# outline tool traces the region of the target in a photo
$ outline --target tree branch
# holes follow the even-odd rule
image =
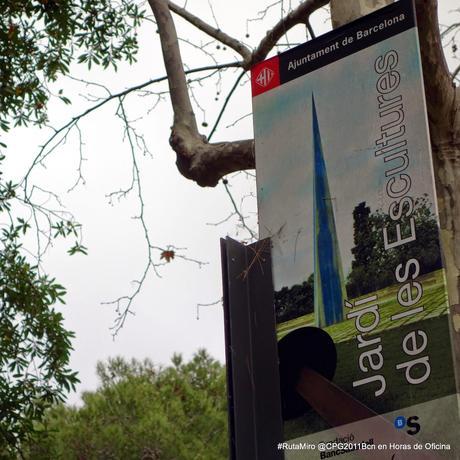
[[[242,67],[246,70],[256,63],[264,59],[282,36],[291,28],[298,24],[306,22],[311,13],[328,3],[328,0],[307,0],[281,20],[270,30],[252,54],[242,43],[210,25],[168,0],[149,0],[158,28],[169,85],[174,116],[174,121],[169,143],[177,155],[176,163],[180,172],[186,177],[195,181],[202,186],[215,186],[223,176],[236,171],[254,168],[254,140],[244,140],[229,142],[209,143],[207,139],[199,133],[188,90],[174,22],[170,11],[174,12],[204,32],[235,50],[243,57]]]
[[[76,127],[79,121],[109,102],[115,99],[120,99],[133,92],[141,90],[153,84],[162,82],[168,79],[167,75],[161,77],[152,79],[137,85],[131,87],[117,93],[109,93],[109,95],[74,117],[59,128],[54,129],[54,132],[40,148],[38,153],[33,160],[20,185],[24,185],[24,189],[27,190],[28,179],[35,166],[40,163],[59,145],[63,142],[72,128]],[[239,62],[232,62],[230,63],[206,66],[192,69],[185,71],[185,75],[211,70],[222,70],[234,67],[240,67]]]
[[[460,73],[460,65],[458,65],[454,71],[452,73],[452,79],[455,80]]]
[[[186,132],[193,138],[199,136],[196,120],[188,93],[185,74],[176,31],[173,20],[170,13],[167,0],[148,0],[156,20],[160,36],[164,62],[169,83],[171,101],[174,113],[174,129]]]
[[[251,52],[242,42],[228,35],[222,31],[211,26],[185,9],[177,5],[170,1],[168,1],[169,9],[205,33],[231,48],[241,55],[245,63],[249,63],[251,59]]]
[[[298,24],[306,24],[310,15],[315,11],[329,3],[329,0],[306,0],[300,4],[297,8],[290,12],[287,16],[283,18],[270,30],[267,33],[253,53],[250,65],[251,66],[263,60],[273,48],[281,37],[282,37],[293,27]]]
[[[287,31],[298,24],[307,24],[310,14],[331,2],[334,27],[391,2],[391,0],[316,0],[305,0],[270,29],[251,55],[245,45],[168,0],[149,0],[158,26],[174,112],[174,122],[169,142],[177,155],[177,166],[184,176],[195,181],[202,186],[214,186],[223,175],[239,170],[254,168],[254,144],[252,140],[231,142],[209,143],[207,139],[199,133],[189,96],[174,23],[170,11],[171,10],[204,32],[235,50],[242,56],[241,67],[246,70],[266,58],[268,54]],[[432,136],[433,146],[459,137],[454,128],[454,119],[459,110],[455,95],[455,88],[444,57],[437,15],[437,0],[417,0],[416,3],[429,118]]]
[[[226,98],[217,118],[212,129],[211,130],[208,136],[209,141],[215,132],[228,104],[228,103],[232,96],[246,72],[243,70],[238,77],[235,82]]]
[[[169,83],[171,99],[174,115],[174,121],[170,139],[170,144],[177,155],[176,163],[180,172],[186,177],[195,181],[202,186],[215,186],[221,177],[232,172],[244,169],[254,168],[254,148],[252,140],[247,140],[232,142],[208,143],[205,137],[199,133],[190,100],[174,23],[169,8],[169,0],[148,0],[156,20],[161,40],[164,61]]]
[[[193,144],[189,144],[191,154],[185,155],[177,154],[177,159],[176,163],[180,172],[187,178],[196,181],[199,186],[215,186],[222,177],[226,175],[237,171],[255,168],[254,141],[251,139],[237,141],[213,143],[207,143],[204,141]],[[170,143],[175,151],[179,150],[181,139],[176,139]]]

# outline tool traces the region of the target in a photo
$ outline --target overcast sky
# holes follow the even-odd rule
[[[46,168],[37,168],[32,177],[34,183],[58,193],[65,205],[83,226],[84,236],[83,244],[89,249],[89,256],[65,254],[70,242],[58,242],[45,257],[45,269],[69,290],[63,309],[66,327],[76,333],[71,363],[72,368],[79,371],[82,383],[68,401],[79,402],[78,392],[96,388],[95,362],[117,355],[142,359],[147,357],[158,363],[167,364],[173,352],[182,352],[188,359],[199,347],[204,347],[217,359],[224,361],[224,338],[221,306],[201,307],[198,321],[196,304],[216,302],[221,296],[221,282],[219,238],[230,235],[238,239],[247,239],[248,233],[239,229],[236,217],[216,226],[211,224],[224,220],[233,210],[222,184],[213,189],[203,189],[179,175],[175,163],[175,157],[168,144],[172,114],[166,93],[163,101],[152,111],[157,95],[131,96],[125,100],[130,119],[138,119],[135,129],[144,134],[153,158],[139,156],[146,217],[152,244],[163,247],[169,244],[188,248],[180,253],[208,263],[200,268],[194,263],[176,259],[161,270],[162,278],[150,275],[133,306],[136,315],[130,317],[114,341],[110,329],[115,318],[114,306],[100,304],[130,293],[137,286],[131,281],[140,278],[145,266],[147,253],[142,229],[134,216],[138,215],[139,204],[135,194],[110,206],[106,195],[129,185],[131,169],[130,152],[122,134],[123,126],[115,116],[116,104],[112,102],[80,123],[83,140],[83,170],[85,184],[68,193],[76,179],[79,160],[79,142],[77,130],[69,136],[66,143],[49,157]],[[159,44],[153,24],[146,24],[141,31],[139,61],[134,67],[120,66],[120,72],[87,71],[82,67],[75,67],[73,75],[104,84],[114,92],[165,74]],[[213,2],[214,15],[221,29],[253,45],[257,44],[267,29],[280,17],[280,4],[271,9],[263,20],[246,23],[245,18],[255,18],[267,2],[234,0],[230,9],[226,1]],[[8,137],[8,157],[4,175],[5,179],[19,180],[50,130],[15,129]],[[233,96],[214,141],[252,137],[252,120],[249,116],[234,125],[235,121],[251,112],[250,88],[246,80]],[[196,90],[196,98],[207,113],[196,107],[198,123],[206,122],[210,129],[221,106],[238,73],[230,69],[216,86],[216,79]],[[103,96],[103,89],[90,88],[66,78],[60,80],[54,89],[62,88],[71,95],[73,105],[69,107],[57,102],[50,105],[50,121],[55,127],[64,124],[73,116],[95,103],[77,95],[89,92]],[[212,59],[184,41],[180,46],[188,66],[193,67],[213,63]],[[237,202],[250,193],[255,194],[255,183],[241,175],[229,182]],[[188,8],[214,24],[213,15],[206,1],[188,1]],[[199,46],[209,41],[178,20],[179,35],[186,37]],[[214,45],[207,48],[221,62],[233,62],[237,56],[230,50],[217,49]],[[318,34],[330,28],[324,11],[316,15],[313,25]],[[250,221],[255,230],[255,199],[244,199],[243,214],[252,216]],[[304,28],[299,28],[288,37],[289,43],[297,43],[305,37]],[[442,0],[441,5],[444,13],[457,6],[456,0]],[[150,90],[166,92],[166,85],[158,85]],[[450,16],[443,14],[442,21],[447,24]]]

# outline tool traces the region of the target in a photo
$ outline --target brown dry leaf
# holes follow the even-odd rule
[[[175,256],[175,252],[172,250],[163,250],[161,254],[160,259],[165,259],[168,263],[172,260],[173,260]]]

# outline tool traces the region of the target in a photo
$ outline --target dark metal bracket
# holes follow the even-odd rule
[[[277,448],[277,444],[283,440],[283,425],[282,421],[277,344],[275,326],[274,297],[270,252],[271,246],[269,238],[247,246],[229,238],[221,239],[226,352],[230,447],[230,459],[235,460],[280,460],[284,458],[283,452]]]

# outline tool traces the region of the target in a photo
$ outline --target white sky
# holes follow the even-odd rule
[[[217,301],[221,296],[221,280],[219,238],[230,235],[238,239],[248,238],[248,234],[237,227],[237,219],[233,218],[218,226],[207,225],[225,219],[233,210],[222,184],[213,189],[203,189],[179,175],[175,165],[175,155],[167,144],[172,117],[168,98],[147,115],[154,99],[132,95],[126,101],[130,118],[145,117],[135,125],[144,134],[154,159],[139,157],[147,220],[153,245],[187,247],[186,255],[210,263],[199,270],[195,264],[176,259],[162,270],[163,278],[150,275],[133,307],[137,315],[129,317],[125,326],[114,342],[109,329],[115,317],[114,308],[100,303],[130,293],[134,288],[133,280],[140,277],[146,263],[146,249],[139,223],[131,217],[138,213],[138,203],[134,196],[110,206],[105,195],[126,186],[130,180],[130,152],[122,137],[122,125],[114,115],[116,108],[114,102],[83,120],[80,126],[84,140],[84,173],[86,184],[67,194],[75,181],[78,162],[78,137],[76,131],[49,159],[46,169],[38,168],[33,177],[34,183],[58,193],[66,206],[84,226],[84,246],[89,247],[89,256],[65,254],[71,242],[57,243],[45,259],[45,269],[67,288],[66,304],[63,308],[66,328],[76,332],[71,367],[79,371],[81,382],[77,391],[95,389],[97,385],[95,370],[96,362],[117,355],[141,359],[148,357],[157,363],[167,364],[173,352],[182,352],[188,359],[199,347],[204,347],[216,358],[224,361],[224,336],[221,306],[203,307],[197,322],[195,305]],[[96,71],[88,72],[82,67],[75,68],[74,75],[103,83],[114,92],[164,74],[159,44],[153,25],[147,25],[141,30],[139,62],[133,67],[121,66],[119,73]],[[246,18],[255,18],[268,2],[235,0],[230,9],[228,3],[220,0],[213,3],[214,14],[221,29],[253,45],[257,44],[270,26],[279,18],[280,5],[271,9],[264,20],[249,23],[250,38],[246,38]],[[7,137],[8,157],[4,174],[5,179],[19,180],[40,145],[48,138],[50,131],[31,129],[16,129]],[[249,116],[234,126],[224,128],[251,111],[250,88],[245,83],[234,96],[213,140],[226,140],[252,137],[252,121]],[[56,102],[50,108],[50,121],[55,126],[61,126],[77,113],[94,103],[76,96],[86,91],[85,86],[63,78],[56,86],[74,94],[70,108]],[[215,101],[216,87],[205,82],[196,94],[201,106],[206,109],[206,121],[211,127],[227,93],[238,74],[230,70],[221,85],[219,101]],[[186,62],[191,68],[214,62],[185,42],[180,46]],[[241,176],[229,181],[238,203],[248,193],[255,193],[255,184]],[[213,23],[213,19],[207,1],[188,1],[188,8]],[[204,35],[198,36],[179,19],[179,35],[186,36],[199,44],[209,41]],[[209,47],[220,63],[236,60],[233,51]],[[456,0],[440,0],[442,23],[449,23],[448,10],[458,6]],[[317,33],[327,30],[326,15],[322,11],[312,23]],[[304,38],[304,28],[299,28],[288,37],[291,43]],[[244,201],[244,214],[248,215],[256,209],[254,199]],[[205,119],[200,109],[195,108],[199,123]],[[68,398],[73,403],[80,401],[77,393]],[[164,85],[150,88],[159,91],[167,90]],[[252,227],[256,228],[256,218],[252,214]]]

